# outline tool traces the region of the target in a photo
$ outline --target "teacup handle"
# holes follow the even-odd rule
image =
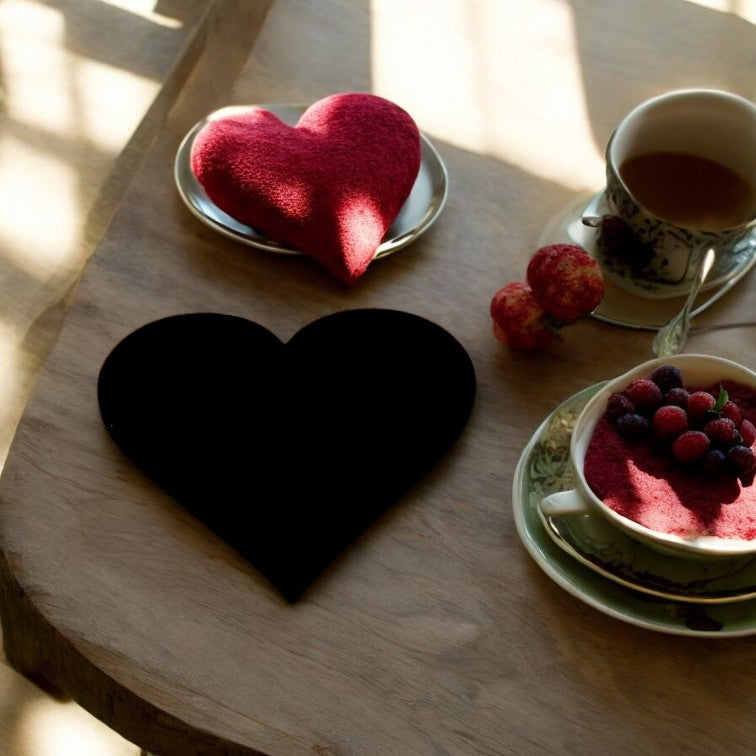
[[[598,216],[590,216],[586,215],[581,218],[582,224],[588,227],[593,228],[598,228],[601,224],[604,218],[613,217],[608,215]]]
[[[543,498],[539,504],[539,508],[544,515],[550,517],[556,517],[571,514],[583,514],[589,511],[589,504],[585,499],[578,491],[573,489],[573,490],[562,491],[550,494]]]

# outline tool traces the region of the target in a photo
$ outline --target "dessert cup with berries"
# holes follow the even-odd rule
[[[687,354],[648,361],[606,384],[585,407],[574,427],[570,449],[576,489],[550,495],[541,502],[541,510],[547,517],[579,512],[603,516],[625,533],[664,553],[695,558],[715,558],[756,554],[756,429],[756,372],[734,362],[713,356]]]

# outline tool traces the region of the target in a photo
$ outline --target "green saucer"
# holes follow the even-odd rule
[[[631,558],[619,556],[628,546],[615,540],[610,541],[615,552],[603,565],[604,570],[610,562],[624,563],[615,574],[602,574],[595,564],[587,566],[585,555],[602,548],[586,536],[596,536],[598,531],[573,522],[571,530],[549,535],[539,512],[538,503],[546,494],[570,488],[569,443],[574,422],[586,403],[605,384],[596,384],[570,397],[545,419],[524,449],[515,471],[513,486],[513,512],[518,533],[525,547],[545,573],[568,592],[602,612],[628,623],[669,634],[709,637],[730,637],[756,634],[756,598],[747,598],[756,568],[744,564],[720,565],[714,574],[696,572],[697,568],[687,563],[671,572],[668,564],[645,553]],[[578,559],[558,542],[560,537],[583,553],[584,559]],[[651,578],[641,575],[650,566]],[[673,598],[680,590],[685,593]],[[627,582],[637,582],[629,588]]]

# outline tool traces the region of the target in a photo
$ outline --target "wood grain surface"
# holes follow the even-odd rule
[[[589,320],[566,329],[560,342],[539,354],[510,353],[492,338],[489,299],[507,280],[521,279],[542,227],[575,195],[601,186],[604,146],[618,118],[647,96],[681,86],[715,86],[754,98],[753,57],[756,29],[746,21],[690,3],[612,2],[399,2],[276,0],[233,87],[213,87],[213,59],[205,58],[189,81],[86,271],[14,441],[0,486],[0,601],[7,656],[20,670],[47,678],[127,738],[156,753],[660,753],[748,753],[756,735],[753,641],[675,637],[624,624],[583,604],[550,581],[524,551],[512,519],[512,474],[522,449],[541,420],[565,397],[651,357],[651,334]],[[298,603],[290,606],[242,559],[178,507],[119,453],[100,423],[95,392],[98,369],[114,344],[140,325],[164,316],[195,311],[229,312],[257,321],[284,340],[319,315],[373,305],[408,310],[444,326],[466,347],[475,365],[479,390],[468,427],[446,458],[335,562]],[[346,290],[307,258],[262,253],[223,238],[190,215],[173,187],[172,160],[182,136],[210,111],[230,103],[311,102],[336,91],[373,91],[404,105],[439,150],[450,173],[450,198],[438,222],[409,248],[374,264],[358,285]],[[756,365],[752,331],[727,330],[692,336],[687,351],[708,352]],[[711,323],[752,318],[756,302],[753,281],[747,279],[700,320]]]

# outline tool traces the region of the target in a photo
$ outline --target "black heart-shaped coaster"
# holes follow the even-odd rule
[[[309,323],[285,345],[266,328],[240,317],[210,313],[179,315],[147,324],[122,340],[106,359],[99,374],[98,398],[104,424],[117,445],[148,476],[264,574],[290,602],[298,598],[325,566],[443,456],[466,425],[475,395],[475,373],[467,352],[446,330],[421,317],[393,310],[366,309],[340,312]]]

